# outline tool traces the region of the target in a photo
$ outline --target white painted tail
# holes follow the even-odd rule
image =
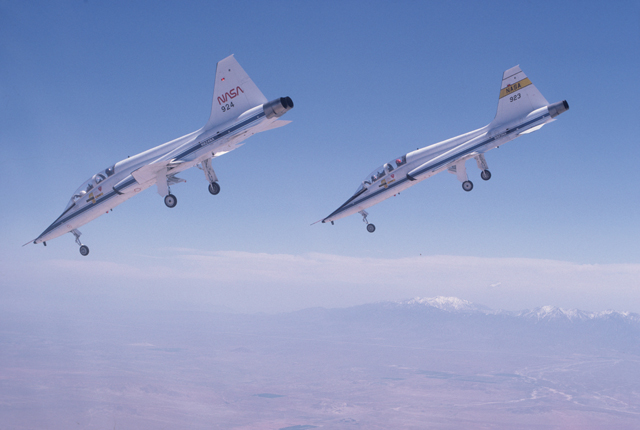
[[[213,97],[211,114],[205,128],[212,126],[221,124],[237,117],[246,111],[257,106],[264,104],[268,101],[263,94],[242,68],[232,55],[217,63],[216,74]]]
[[[548,101],[545,98],[532,83],[518,65],[505,71],[503,75],[499,98],[498,106],[496,115],[491,124],[496,125],[509,122],[515,119],[520,118],[539,108],[549,105]]]

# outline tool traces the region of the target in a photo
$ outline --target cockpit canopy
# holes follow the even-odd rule
[[[362,189],[367,188],[374,183],[384,177],[389,173],[406,163],[406,154],[401,156],[375,169],[368,175],[365,178],[356,191],[358,194]]]
[[[65,207],[65,211],[69,209],[72,206],[80,199],[89,192],[96,186],[106,179],[111,176],[115,173],[115,165],[114,165],[94,175],[86,181],[75,191],[66,208]]]

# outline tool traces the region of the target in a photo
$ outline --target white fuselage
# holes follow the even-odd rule
[[[492,124],[456,137],[410,152],[405,155],[407,161],[394,168],[393,162],[387,163],[383,166],[390,166],[394,169],[385,168],[383,174],[370,181],[363,181],[362,185],[350,199],[328,216],[321,221],[325,223],[334,221],[364,210],[440,172],[474,157],[478,156],[511,140],[528,131],[532,131],[553,120],[547,107],[542,107],[532,112],[525,117],[508,123]]]
[[[166,164],[166,175],[171,176],[196,165],[206,159],[222,155],[240,146],[245,139],[256,133],[269,129],[278,118],[276,117],[268,118],[261,104],[245,112],[233,120],[218,126],[201,129],[123,160],[108,169],[95,175],[76,193],[65,210],[33,243],[46,242],[80,227],[112,209],[137,194],[156,183],[156,176],[152,176],[146,180],[140,182],[131,174],[144,166],[161,162]]]

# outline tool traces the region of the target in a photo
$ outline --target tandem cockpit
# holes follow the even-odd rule
[[[89,193],[102,182],[115,173],[115,165],[114,165],[94,175],[79,187],[74,193],[67,205],[64,212],[68,211],[72,207],[82,198]]]
[[[364,179],[354,194],[358,194],[361,193],[375,183],[381,180],[388,174],[392,172],[406,163],[406,155],[402,155],[402,156],[382,165],[375,169],[368,175]]]

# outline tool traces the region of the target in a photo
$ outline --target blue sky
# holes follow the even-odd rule
[[[635,2],[544,2],[516,5],[512,2],[329,2],[9,2],[0,2],[0,139],[3,149],[0,173],[3,184],[1,267],[4,274],[0,294],[4,303],[129,301],[166,306],[227,306],[240,311],[284,311],[310,306],[340,306],[416,296],[454,295],[490,306],[519,309],[549,304],[598,310],[609,307],[640,312],[640,190],[636,185],[639,151],[640,6]],[[209,195],[203,173],[195,168],[181,175],[188,181],[173,188],[180,204],[170,211],[152,188],[80,229],[92,254],[82,258],[70,234],[42,246],[20,246],[40,233],[61,213],[72,192],[91,175],[120,160],[200,128],[209,117],[216,61],[233,54],[268,99],[290,95],[296,107],[286,115],[291,125],[252,137],[245,146],[213,162],[223,190],[216,198]],[[481,182],[475,166],[468,166],[476,187],[467,194],[453,175],[440,174],[368,211],[378,230],[369,235],[358,215],[327,225],[309,225],[327,215],[349,197],[369,170],[399,155],[485,125],[494,117],[502,72],[518,63],[550,103],[566,99],[572,108],[554,123],[486,155],[493,176],[490,182]]]

